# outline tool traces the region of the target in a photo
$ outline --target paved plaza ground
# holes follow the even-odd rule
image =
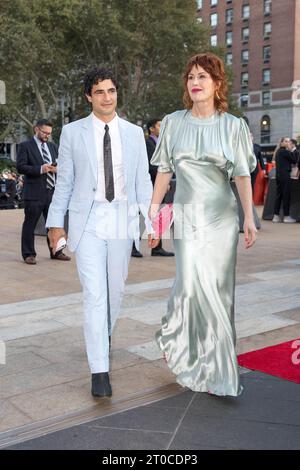
[[[113,335],[111,377],[113,398],[95,399],[90,395],[90,377],[84,347],[82,324],[82,298],[73,254],[71,263],[49,260],[45,237],[36,237],[38,264],[30,267],[22,262],[20,252],[20,235],[23,218],[23,210],[0,211],[1,260],[0,337],[6,348],[6,363],[0,366],[0,448],[31,449],[293,449],[300,449],[300,385],[256,372],[241,370],[244,394],[237,398],[220,398],[186,390],[179,386],[165,364],[154,340],[154,334],[166,309],[166,304],[175,273],[175,258],[151,257],[145,241],[140,246],[145,258],[131,260],[128,280],[121,314]],[[242,233],[238,251],[236,301],[237,353],[246,352],[300,337],[300,224],[275,224],[263,220],[258,241],[253,249],[246,251],[243,247]],[[172,249],[172,241],[165,241],[165,249]]]

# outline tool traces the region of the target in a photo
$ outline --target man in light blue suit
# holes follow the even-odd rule
[[[139,209],[144,216],[149,239],[152,229],[147,215],[152,195],[152,186],[148,168],[148,160],[143,132],[141,128],[120,118],[116,113],[118,84],[112,73],[105,69],[97,68],[87,72],[84,83],[84,93],[92,108],[92,113],[87,117],[64,126],[61,135],[58,160],[57,182],[46,224],[49,229],[50,246],[55,250],[60,239],[67,236],[64,230],[64,216],[69,209],[68,248],[75,252],[78,271],[83,290],[84,306],[84,331],[88,360],[92,376],[92,387],[91,392],[93,396],[111,396],[112,392],[109,377],[109,354],[111,334],[120,309],[131,251],[132,241],[139,245]]]

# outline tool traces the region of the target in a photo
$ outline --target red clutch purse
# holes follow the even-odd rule
[[[155,217],[152,221],[152,226],[155,232],[155,238],[162,238],[163,234],[170,228],[172,224],[174,219],[173,210],[173,205],[174,204],[171,203],[164,205],[158,212]]]

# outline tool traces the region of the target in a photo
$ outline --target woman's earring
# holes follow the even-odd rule
[[[219,101],[220,99],[220,97],[217,90],[216,93],[216,97]]]

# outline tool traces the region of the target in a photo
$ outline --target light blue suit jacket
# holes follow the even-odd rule
[[[46,223],[46,227],[64,227],[64,217],[68,209],[69,211],[68,247],[71,251],[75,251],[83,233],[95,196],[97,185],[97,159],[95,146],[92,113],[88,117],[71,123],[63,127],[60,141],[57,171],[57,181],[52,201],[50,206]],[[148,233],[152,230],[147,214],[152,195],[152,185],[149,173],[149,167],[143,129],[120,118],[118,118],[122,147],[122,153],[127,203],[128,226],[130,227],[129,238],[134,239],[138,248],[139,244],[139,208],[144,216]]]

